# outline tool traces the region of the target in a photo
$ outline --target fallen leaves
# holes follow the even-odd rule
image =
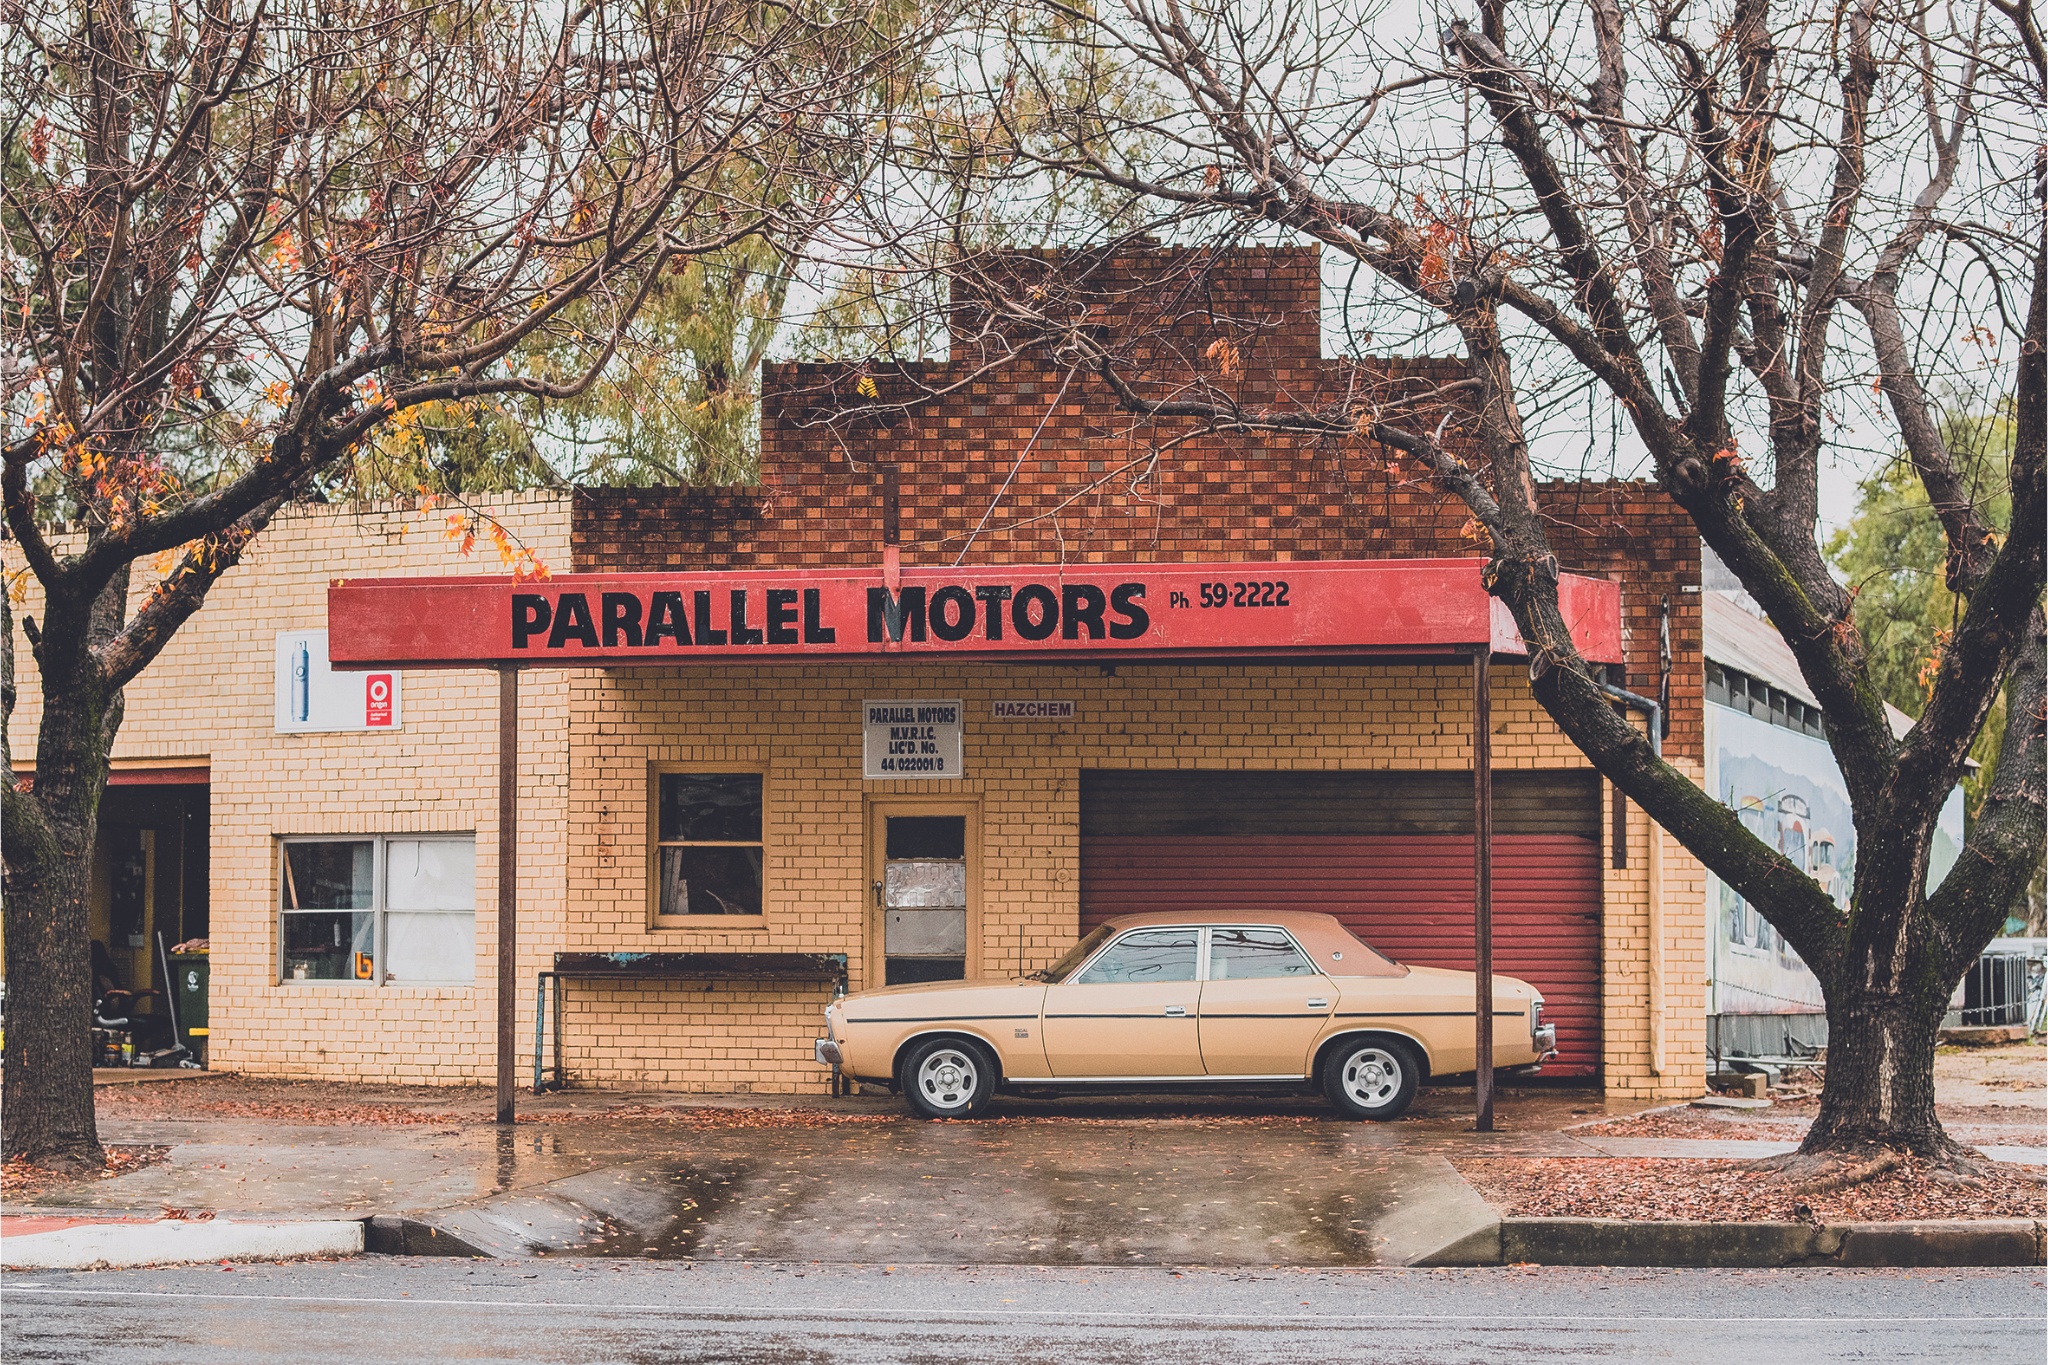
[[[1803,1138],[1811,1120],[1795,1116],[1769,1117],[1753,1114],[1724,1117],[1711,1112],[1689,1109],[1657,1111],[1623,1119],[1611,1120],[1573,1129],[1574,1135],[1593,1137],[1657,1138],[1781,1141],[1798,1141]]]
[[[667,1106],[655,1104],[627,1104],[606,1108],[555,1110],[519,1115],[519,1122],[545,1124],[582,1124],[594,1121],[651,1121],[702,1129],[799,1128],[888,1123],[901,1120],[898,1114],[843,1113],[810,1108],[786,1107]]]
[[[55,1170],[35,1165],[21,1158],[11,1159],[0,1165],[0,1195],[15,1198],[36,1194],[50,1189],[118,1176],[163,1162],[170,1148],[160,1145],[105,1145],[106,1165],[103,1170],[79,1172]]]
[[[1669,1158],[1455,1158],[1457,1171],[1500,1211],[1514,1216],[1600,1218],[1660,1221],[1884,1221],[1967,1218],[2041,1218],[2048,1215],[2048,1187],[2033,1168],[1999,1167],[1973,1186],[1934,1179],[1928,1162],[1907,1156],[1895,1167],[1862,1184],[1825,1192],[1798,1193],[1772,1181],[1771,1175],[1746,1163]]]

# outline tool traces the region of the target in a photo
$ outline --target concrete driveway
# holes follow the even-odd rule
[[[1503,1100],[1499,1135],[1472,1135],[1468,1091],[1427,1091],[1409,1119],[1389,1124],[1346,1122],[1313,1098],[1006,1100],[979,1122],[929,1123],[909,1119],[890,1097],[813,1100],[569,1094],[533,1104],[510,1131],[477,1120],[471,1096],[442,1122],[293,1122],[191,1112],[103,1120],[107,1141],[168,1144],[165,1162],[112,1179],[45,1192],[36,1205],[154,1212],[163,1205],[249,1216],[404,1216],[499,1255],[566,1254],[672,1258],[1052,1264],[1374,1265],[1412,1263],[1493,1217],[1444,1157],[1448,1150],[1538,1154],[1563,1147],[1595,1152],[1554,1129],[1596,1109],[1578,1092],[1536,1092]]]

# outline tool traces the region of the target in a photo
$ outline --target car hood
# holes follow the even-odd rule
[[[1045,991],[1045,984],[1017,979],[986,979],[929,983],[880,988],[851,994],[837,1002],[843,1017],[850,1021],[881,1016],[901,1017],[907,1012],[918,1017],[958,1017],[990,1013],[1011,1014],[1036,1014]]]

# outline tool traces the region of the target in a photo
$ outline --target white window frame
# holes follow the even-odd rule
[[[474,988],[476,981],[474,958],[475,905],[469,910],[472,926],[472,956],[470,977],[433,980],[414,978],[391,981],[387,971],[388,863],[387,847],[390,842],[432,842],[464,844],[470,848],[474,865],[476,841],[474,832],[431,831],[382,834],[356,833],[325,835],[277,836],[274,901],[276,935],[274,974],[279,986],[372,989],[390,984],[402,987]],[[373,916],[373,975],[368,980],[353,977],[298,980],[286,975],[284,919],[290,914],[367,913]],[[293,845],[328,844],[353,844],[370,842],[373,852],[371,905],[361,910],[288,910],[284,905],[286,849]],[[399,913],[439,913],[457,917],[462,911],[403,911]]]

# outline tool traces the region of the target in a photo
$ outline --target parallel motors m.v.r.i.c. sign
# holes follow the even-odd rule
[[[962,774],[962,704],[959,700],[901,699],[866,700],[863,704],[864,755],[863,777],[872,780],[898,778],[959,778]]]

